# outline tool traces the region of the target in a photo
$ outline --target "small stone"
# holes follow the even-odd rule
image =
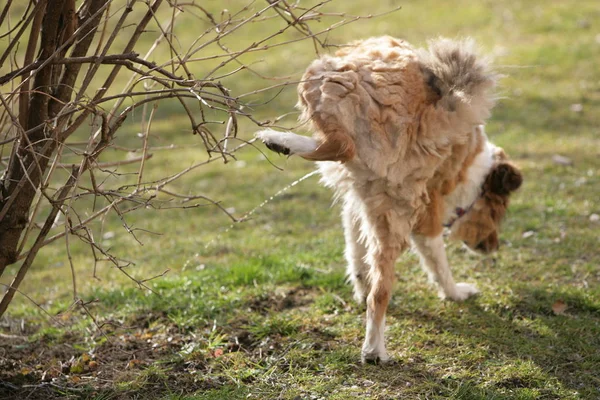
[[[560,165],[570,166],[573,165],[573,161],[569,158],[558,154],[556,154],[552,156],[552,158],[553,162]]]
[[[590,222],[596,222],[600,221],[600,215],[594,213],[592,214],[591,214],[589,218]]]
[[[105,233],[104,234],[102,237],[104,240],[109,240],[115,237],[115,233],[111,231]]]
[[[587,19],[579,19],[577,22],[578,27],[582,29],[589,29],[591,25],[590,21]]]
[[[536,233],[533,231],[527,231],[523,233],[522,236],[523,239],[526,239],[533,236]]]
[[[579,103],[575,103],[570,106],[570,110],[578,113],[583,111],[583,105]]]

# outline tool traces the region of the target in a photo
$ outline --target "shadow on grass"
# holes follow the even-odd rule
[[[399,366],[409,376],[434,380],[438,386],[438,392],[434,396],[449,396],[453,398],[474,399],[507,398],[506,392],[515,392],[515,398],[562,398],[561,389],[588,398],[600,398],[600,305],[591,293],[518,287],[514,294],[516,300],[512,306],[482,307],[476,298],[461,305],[465,311],[458,316],[452,307],[445,316],[422,313],[410,313],[416,323],[432,324],[439,330],[456,338],[467,347],[487,349],[487,357],[473,365],[465,364],[464,369],[474,369],[478,375],[485,366],[502,365],[500,369],[502,375],[488,380],[486,385],[467,379],[449,379],[422,369],[423,362]],[[558,299],[568,306],[563,314],[561,309],[558,316],[551,308]],[[380,375],[374,369],[368,379],[379,380]],[[380,368],[398,369],[398,365]],[[551,380],[556,380],[560,385],[551,385]]]

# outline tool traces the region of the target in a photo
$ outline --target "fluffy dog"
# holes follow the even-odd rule
[[[441,39],[430,42],[428,49],[415,49],[404,41],[388,37],[378,37],[352,43],[332,56],[324,56],[310,64],[298,88],[301,119],[309,123],[314,133],[313,138],[267,129],[256,134],[272,150],[317,161],[324,185],[334,189],[337,198],[343,201],[342,219],[345,233],[348,276],[354,286],[355,299],[366,304],[366,335],[362,351],[362,361],[388,361],[384,340],[385,314],[391,296],[396,258],[413,243],[429,276],[439,287],[441,297],[461,301],[478,292],[470,283],[455,283],[448,265],[442,234],[444,226],[451,228],[451,237],[461,240],[471,249],[484,253],[495,251],[499,246],[498,229],[509,202],[509,195],[522,184],[522,174],[509,160],[503,151],[489,142],[483,128],[494,102],[493,90],[497,77],[486,60],[476,55],[472,40],[456,41]]]

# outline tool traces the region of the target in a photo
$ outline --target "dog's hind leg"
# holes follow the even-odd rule
[[[384,334],[385,328],[385,316],[390,299],[394,280],[394,268],[395,262],[400,253],[408,247],[408,230],[405,226],[407,221],[396,217],[393,212],[387,212],[373,219],[372,233],[374,234],[370,241],[366,260],[370,268],[369,272],[370,290],[366,300],[367,311],[366,316],[366,334],[361,353],[362,362],[385,362],[389,360],[386,350]]]
[[[301,155],[306,153],[309,154],[317,150],[319,143],[314,139],[287,131],[278,131],[271,129],[265,129],[256,133],[255,135],[259,140],[263,141],[270,150],[286,155],[290,155],[297,154]]]
[[[421,264],[428,274],[431,280],[438,285],[440,292],[440,297],[447,298],[457,301],[462,301],[473,295],[479,293],[475,286],[465,283],[455,283],[450,269],[445,250],[444,242],[442,236],[428,237],[420,235],[413,235],[412,238],[421,259]]]
[[[368,277],[369,273],[369,267],[365,261],[365,257],[367,253],[366,244],[361,240],[360,225],[360,221],[355,209],[357,205],[347,199],[342,212],[342,219],[346,244],[345,251],[345,257],[347,261],[347,273],[349,281],[353,283],[354,297],[359,304],[364,304],[370,289]]]

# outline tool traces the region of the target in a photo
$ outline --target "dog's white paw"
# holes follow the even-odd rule
[[[364,342],[362,347],[361,356],[361,361],[364,363],[370,363],[383,364],[389,361],[390,357],[388,356],[384,342],[383,336],[380,331],[380,335],[375,335],[370,337],[369,332],[374,333],[372,330],[370,330],[367,322],[367,334]],[[383,325],[380,329],[384,329]]]
[[[266,129],[258,132],[254,135],[260,140],[263,141],[270,150],[286,155],[309,153],[315,151],[319,144],[314,139],[286,131],[276,131],[272,129]]]
[[[391,360],[386,351],[376,350],[371,350],[363,348],[361,352],[361,362],[363,363],[382,364],[386,364]]]
[[[466,283],[462,282],[456,284],[452,293],[447,294],[447,297],[455,301],[463,301],[470,297],[479,293],[478,289],[473,285]]]

